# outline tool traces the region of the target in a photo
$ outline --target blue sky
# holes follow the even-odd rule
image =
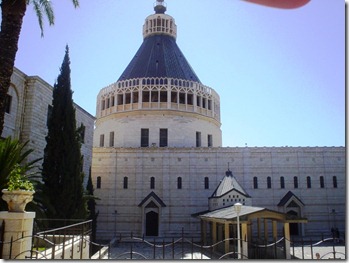
[[[167,14],[173,16],[177,25],[177,43],[203,84],[215,89],[220,96],[223,146],[309,146],[345,146],[345,2],[340,0],[313,0],[302,8],[288,10],[265,7],[238,0],[167,0]],[[145,18],[153,12],[153,1],[104,0],[100,1],[80,0],[80,8],[74,9],[70,0],[54,0],[53,4],[56,17],[55,25],[51,27],[46,23],[43,39],[41,37],[37,19],[30,5],[24,20],[15,66],[28,75],[38,75],[53,86],[63,59],[66,43],[70,48],[72,88],[74,92],[74,101],[94,116],[96,109],[96,98],[99,90],[116,81],[133,57],[143,41],[142,28]]]

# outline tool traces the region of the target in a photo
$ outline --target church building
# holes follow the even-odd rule
[[[222,137],[220,115],[220,96],[214,89],[202,83],[176,43],[177,27],[174,18],[166,13],[166,5],[163,0],[158,0],[154,7],[155,13],[147,17],[143,26],[143,42],[134,57],[116,82],[100,90],[98,96],[91,171],[95,189],[94,194],[99,198],[96,209],[99,213],[97,225],[97,237],[101,240],[109,240],[116,235],[132,233],[137,236],[158,237],[168,237],[179,236],[182,231],[187,235],[199,237],[201,232],[200,215],[206,211],[217,211],[217,209],[233,209],[233,205],[238,202],[245,206],[258,207],[282,213],[298,218],[307,218],[307,223],[294,222],[290,227],[291,235],[296,236],[318,237],[322,234],[329,235],[332,227],[338,227],[341,232],[345,231],[346,188],[345,183],[345,147],[222,147]]]
[[[18,139],[23,143],[29,141],[25,149],[33,149],[34,151],[28,156],[26,161],[29,162],[39,158],[43,158],[46,144],[46,137],[48,132],[47,121],[52,108],[53,91],[53,87],[44,80],[38,76],[29,76],[15,67],[11,79],[11,84],[8,91],[6,99],[6,109],[4,119],[4,128],[0,138],[5,138],[9,137]],[[83,126],[83,141],[81,147],[81,153],[83,156],[83,171],[85,175],[84,180],[85,185],[87,184],[88,176],[90,172],[92,156],[92,146],[94,126],[95,117],[90,114],[78,105],[74,103],[77,127]],[[39,161],[40,166],[43,160]]]

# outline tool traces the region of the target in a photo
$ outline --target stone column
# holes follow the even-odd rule
[[[206,245],[207,243],[207,226],[206,221],[202,220],[201,221],[201,241],[203,245]]]
[[[35,212],[14,212],[0,211],[0,220],[5,223],[4,234],[3,259],[24,259],[28,256],[30,256],[30,252],[32,243],[33,225],[34,220],[35,216]],[[12,249],[10,242],[12,237]]]
[[[228,222],[225,222],[224,227],[224,231],[225,247],[225,253],[228,253],[229,251],[229,242],[230,244],[229,237],[230,237],[229,224]]]
[[[289,223],[284,223],[284,229],[285,245],[285,253],[286,259],[291,259],[290,248],[290,234]]]
[[[272,242],[277,241],[278,236],[277,229],[277,221],[273,220],[272,223],[273,240],[274,241]]]
[[[241,223],[241,228],[242,250],[242,254],[241,258],[244,259],[248,258],[248,241],[249,241],[247,237],[248,237],[247,228],[247,223],[245,222],[246,223]]]
[[[264,234],[265,242],[268,242],[268,223],[267,218],[264,218]]]
[[[214,245],[217,241],[217,226],[216,222],[212,222],[212,242]],[[213,251],[215,251],[216,246],[214,246]]]

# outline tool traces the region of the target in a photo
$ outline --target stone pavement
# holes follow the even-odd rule
[[[139,242],[133,243],[129,243],[119,243],[111,248],[111,259],[131,259],[130,251],[133,251],[132,255],[132,259],[154,259],[154,253],[155,255],[155,259],[211,259],[218,259],[218,256],[209,252],[205,253],[205,252],[201,253],[200,247],[190,247],[192,245],[185,243],[182,248],[181,244],[177,244],[173,247],[172,245],[167,246],[163,249],[162,245],[155,246],[155,253],[154,248],[144,243]]]
[[[340,259],[346,259],[346,250],[345,246],[335,246],[335,248],[332,247],[334,246],[314,246],[312,250],[312,254],[311,252],[311,248],[309,247],[304,247],[302,252],[302,247],[295,247],[294,250],[294,255],[293,253],[293,249],[291,246],[291,254],[300,259],[316,259],[315,253],[319,253],[320,255],[320,259],[335,259],[333,258]],[[313,254],[313,257],[310,255]]]

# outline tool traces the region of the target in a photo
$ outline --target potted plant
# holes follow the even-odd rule
[[[24,173],[23,169],[17,164],[11,172],[8,179],[9,179],[7,184],[9,188],[1,190],[3,194],[2,199],[6,201],[8,205],[9,212],[25,212],[25,205],[33,200],[33,195],[35,192],[33,183],[29,181],[29,180]]]

